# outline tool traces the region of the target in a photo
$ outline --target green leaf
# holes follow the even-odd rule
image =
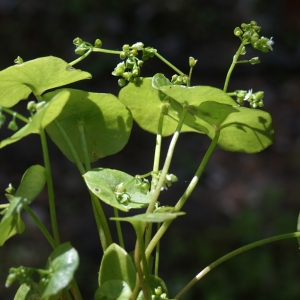
[[[0,225],[0,246],[4,246],[2,245],[10,238],[16,234],[22,234],[25,229],[25,225],[20,216],[20,214],[14,214],[6,218],[2,218]]]
[[[165,282],[160,278],[158,276],[150,275],[149,278],[149,282],[150,286],[151,296],[155,296],[158,298],[152,298],[155,299],[164,299],[159,296],[162,294],[166,294],[166,299],[168,299],[168,291]],[[137,300],[145,300],[145,298],[143,292],[144,291],[140,291],[139,296],[138,294]]]
[[[106,282],[113,280],[118,280],[123,281],[127,283],[131,290],[133,290],[135,286],[136,276],[136,271],[133,263],[131,258],[127,252],[121,247],[117,244],[113,243],[105,250],[100,267],[99,275],[98,280],[99,286],[101,286]]]
[[[46,285],[46,286],[41,299],[46,299],[49,297],[57,295],[66,287],[67,287],[72,280],[75,272],[79,264],[79,257],[77,251],[68,243],[62,244],[53,251],[49,258],[48,269],[50,272],[50,278]]]
[[[65,90],[61,90],[61,92],[53,96],[53,98],[40,109],[31,119],[31,121],[15,133],[10,137],[0,142],[0,149],[8,145],[18,141],[23,138],[30,134],[39,134],[40,128],[44,128],[56,118],[60,113],[62,109],[68,100],[69,98],[69,91]]]
[[[35,165],[28,168],[22,177],[21,182],[15,194],[13,195],[8,194],[7,196],[11,203],[1,222],[7,218],[15,214],[19,214],[25,205],[29,205],[39,194],[43,188],[45,184],[46,180],[46,175],[45,168],[39,165]]]
[[[126,221],[131,223],[134,227],[138,224],[143,223],[160,223],[177,218],[177,216],[183,215],[186,213],[182,212],[169,213],[165,213],[161,212],[163,213],[148,213],[127,217],[112,217],[110,218],[111,220]]]
[[[132,292],[130,288],[126,282],[119,280],[109,280],[111,281],[107,281],[97,289],[94,299],[97,300],[129,300],[132,294]]]
[[[30,286],[26,284],[22,284],[19,288],[14,298],[14,300],[29,300],[40,299],[40,295],[41,296],[38,289],[38,286],[34,287],[35,286]]]
[[[205,102],[199,106],[198,112],[201,111],[201,114],[206,114],[205,120],[210,123],[211,127],[208,135],[212,140],[216,130],[221,130],[218,142],[219,147],[227,151],[250,153],[256,153],[263,150],[273,143],[273,137],[274,133],[271,116],[266,112],[261,110],[241,107],[233,107],[223,104],[212,102]]]
[[[0,72],[0,105],[6,107],[12,107],[21,100],[27,99],[31,92],[36,96],[39,96],[47,90],[65,85],[84,79],[90,79],[92,74],[75,69],[62,59],[51,56],[36,59],[12,66]]]
[[[126,212],[134,208],[141,208],[145,207],[149,204],[151,200],[151,196],[149,192],[144,193],[141,189],[135,186],[135,178],[128,174],[121,171],[109,169],[101,168],[96,168],[89,171],[83,175],[85,181],[90,191],[94,193],[97,197],[106,203],[116,208]],[[123,191],[119,190],[125,185],[125,189]]]
[[[161,92],[152,86],[152,78],[140,78],[137,83],[130,83],[122,89],[119,94],[119,98],[130,110],[134,119],[141,128],[155,134],[157,133],[159,118],[164,105],[168,108],[169,111],[173,109],[170,105],[168,99],[164,99]],[[163,126],[162,135],[167,136],[174,133],[178,124],[179,115],[178,111],[174,111],[164,118],[164,122]],[[183,125],[181,132],[195,131],[199,132],[203,131],[205,133],[207,132],[206,128],[201,125],[194,122],[194,118],[190,113],[186,118],[186,123],[194,127]],[[181,104],[178,105],[183,109],[182,108]]]
[[[130,135],[132,124],[132,118],[130,113],[126,106],[113,95],[109,94],[92,93],[73,89],[67,89],[70,93],[69,100],[56,120],[58,121],[68,136],[77,152],[81,161],[84,162],[84,156],[81,141],[81,134],[79,129],[79,125],[83,125],[89,158],[91,162],[95,161],[103,157],[114,154],[122,150],[128,141]],[[73,157],[69,149],[60,133],[54,123],[52,123],[46,127],[46,130],[54,142],[69,160],[74,161]],[[51,100],[60,90],[43,95],[43,100]]]

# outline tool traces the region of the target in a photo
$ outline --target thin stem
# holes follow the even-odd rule
[[[212,141],[195,174],[183,195],[181,197],[178,201],[174,208],[174,212],[176,212],[180,211],[183,206],[194,190],[201,177],[206,166],[217,144],[219,137],[220,133],[221,132],[217,131]],[[151,254],[155,247],[169,227],[173,220],[169,220],[164,222],[154,236],[148,246],[146,250],[146,257],[149,258]]]
[[[222,263],[238,255],[257,247],[273,242],[280,240],[292,238],[299,238],[300,236],[300,232],[294,232],[292,233],[284,234],[275,236],[268,238],[263,239],[249,244],[245,246],[239,248],[227,254],[215,261],[205,268],[192,279],[174,298],[175,299],[180,299],[189,289],[209,272],[216,267]]]
[[[119,244],[123,249],[125,249],[123,236],[122,231],[121,225],[119,220],[114,221],[116,222],[117,234],[118,234]],[[119,216],[118,209],[114,207],[113,210],[114,208],[114,214],[115,218],[118,218]]]
[[[42,148],[45,167],[46,175],[47,187],[49,204],[50,216],[55,244],[56,247],[60,244],[60,240],[57,221],[55,203],[54,196],[53,181],[52,183],[51,169],[48,150],[46,138],[45,133],[43,129],[40,129],[40,133]]]
[[[171,141],[163,168],[159,179],[155,190],[153,193],[151,201],[147,209],[146,213],[152,213],[155,207],[155,204],[159,196],[167,174],[168,173],[171,162],[174,152],[175,146],[178,140],[181,129],[184,122],[184,120],[188,110],[188,107],[184,107],[182,113],[181,117],[180,115],[180,120],[177,126],[175,133],[174,133]]]
[[[85,166],[86,171],[87,171],[91,170],[90,159],[89,159],[87,143],[86,142],[85,134],[83,124],[82,122],[79,122],[78,127],[79,127],[81,142],[82,149],[84,158]]]
[[[29,206],[24,206],[25,211],[27,212],[34,221],[45,237],[53,249],[55,249],[56,245],[55,246],[55,241],[49,232],[40,220],[32,210]]]
[[[177,68],[171,63],[162,56],[156,51],[153,53],[155,53],[155,57],[156,56],[166,64],[174,70],[174,71],[183,76],[184,75],[185,75],[184,73]]]
[[[78,63],[88,56],[92,51],[92,48],[91,48],[81,56],[75,60],[69,63],[70,66],[72,66]]]
[[[226,92],[228,87],[229,81],[233,70],[237,62],[241,52],[243,48],[248,42],[245,40],[246,41],[242,41],[242,42],[233,58],[232,64],[231,65],[228,71],[224,85],[223,91]]]
[[[70,289],[72,294],[74,298],[74,300],[81,300],[83,299],[77,283],[75,279],[76,278],[74,278],[71,283],[71,287]]]
[[[155,262],[154,275],[157,276],[158,276],[159,263],[160,253],[160,241],[159,241],[156,246],[155,258]],[[159,229],[161,224],[159,223],[157,223],[157,232]]]
[[[191,85],[191,80],[193,68],[191,65],[190,69],[187,83],[187,87],[190,87]]]
[[[16,118],[26,123],[29,123],[30,120],[22,115],[8,108],[7,108],[0,106],[0,113],[1,111],[1,110],[9,114],[14,115],[15,115]]]

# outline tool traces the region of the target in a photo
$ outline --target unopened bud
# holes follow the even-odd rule
[[[101,48],[102,46],[102,41],[100,39],[96,39],[94,45],[94,47]]]
[[[198,61],[193,58],[194,57],[189,57],[189,65],[190,67],[194,67],[197,62]]]

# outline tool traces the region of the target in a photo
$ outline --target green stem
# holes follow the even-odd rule
[[[231,65],[228,71],[224,85],[223,91],[226,92],[227,90],[231,75],[234,68],[237,62],[241,52],[243,48],[248,42],[245,40],[246,41],[242,41],[242,42],[233,58],[232,64]]]
[[[183,206],[194,190],[201,177],[206,166],[217,144],[220,135],[220,131],[216,131],[213,139],[195,174],[184,193],[178,201],[174,208],[174,212],[176,212],[180,211]],[[169,220],[164,222],[154,236],[148,246],[146,250],[146,257],[149,258],[151,254],[155,247],[169,227],[173,220]]]
[[[57,222],[55,203],[54,196],[53,181],[52,183],[51,169],[48,150],[46,138],[44,130],[40,129],[40,134],[41,140],[43,155],[44,160],[46,175],[47,186],[49,203],[50,216],[55,244],[56,247],[60,244],[60,240]]]
[[[88,56],[92,51],[92,48],[91,48],[81,56],[75,60],[69,63],[70,66],[72,66],[78,63]]]
[[[180,299],[189,289],[209,272],[216,267],[222,263],[240,254],[250,250],[257,247],[273,242],[280,240],[292,238],[299,238],[300,236],[300,232],[292,232],[294,233],[283,234],[260,240],[239,248],[227,254],[215,261],[205,268],[192,279],[174,298],[175,299]]]
[[[115,220],[116,224],[117,232],[119,241],[119,245],[124,249],[125,249],[123,236],[122,231],[121,225],[119,220]],[[113,210],[114,208],[114,214],[115,218],[118,218],[119,216],[118,209],[114,207]]]
[[[83,299],[77,283],[75,279],[76,278],[74,278],[71,283],[71,287],[70,289],[72,294],[74,298],[74,300],[81,300]]]
[[[171,68],[176,72],[181,75],[183,75],[181,76],[185,75],[184,73],[177,68],[171,63],[162,56],[156,51],[154,52],[156,57],[157,57]]]
[[[163,168],[161,174],[154,192],[153,193],[151,201],[147,209],[146,213],[152,213],[155,207],[155,204],[159,196],[167,174],[168,173],[171,162],[174,152],[175,146],[178,140],[181,129],[184,122],[184,120],[188,110],[188,107],[184,107],[182,113],[181,117],[180,115],[180,120],[177,126],[175,133],[174,133],[171,141],[169,147]]]
[[[156,246],[155,258],[155,262],[154,275],[157,276],[158,276],[159,263],[160,253],[160,241],[159,241]],[[160,223],[158,223],[157,226],[157,231],[158,231],[160,227]]]
[[[27,212],[34,221],[45,237],[53,249],[55,249],[56,246],[55,241],[49,232],[40,220],[32,210],[30,207],[26,206],[24,206],[25,211]]]
[[[81,144],[84,158],[85,166],[86,171],[90,171],[91,169],[90,161],[88,153],[88,149],[86,141],[84,129],[82,121],[81,123],[80,121],[78,125],[79,129],[81,141]]]
[[[8,108],[7,108],[0,106],[0,112],[3,111],[9,114],[14,115],[15,115],[16,118],[21,120],[22,121],[26,123],[29,123],[30,120],[22,115]]]

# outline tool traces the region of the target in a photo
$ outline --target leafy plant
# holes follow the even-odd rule
[[[5,124],[6,114],[13,117],[7,127],[16,132],[0,142],[0,149],[32,134],[40,135],[44,162],[44,166],[34,165],[26,171],[17,190],[10,184],[6,191],[7,203],[0,206],[3,215],[0,225],[0,246],[4,245],[7,240],[26,229],[21,215],[22,209],[33,219],[53,249],[44,269],[24,267],[11,268],[6,283],[7,287],[17,280],[21,283],[14,299],[83,299],[74,276],[79,263],[79,255],[70,243],[61,243],[57,221],[53,182],[46,138],[46,133],[67,158],[75,164],[89,192],[101,244],[104,253],[100,265],[98,281],[99,286],[95,293],[95,300],[114,299],[179,299],[208,272],[226,260],[255,247],[278,240],[295,237],[300,238],[300,232],[284,234],[252,243],[227,254],[211,264],[194,277],[176,296],[170,295],[166,285],[159,275],[159,243],[173,221],[184,214],[183,207],[195,188],[214,150],[218,146],[227,151],[249,153],[258,153],[273,143],[273,130],[271,116],[262,110],[264,91],[240,90],[227,92],[233,68],[240,63],[258,64],[259,57],[243,60],[239,57],[245,54],[248,45],[262,52],[272,51],[273,40],[260,35],[260,27],[253,21],[235,28],[234,33],[241,41],[227,74],[223,89],[209,86],[191,86],[192,73],[197,61],[192,56],[188,59],[190,71],[185,74],[159,54],[157,50],[140,42],[123,46],[121,51],[102,49],[102,43],[98,38],[93,45],[77,37],[74,41],[79,58],[69,63],[57,57],[44,57],[25,62],[19,57],[15,60],[16,64],[0,72],[0,126]],[[179,179],[169,171],[178,138],[182,132],[193,132],[208,136],[212,140],[194,176],[174,206],[159,201],[161,192],[168,189]],[[91,168],[91,164],[106,156],[115,154],[122,150],[129,140],[133,120],[144,130],[156,135],[156,140],[153,167],[148,173],[133,176],[122,171],[105,168]],[[61,87],[82,80],[91,79],[92,75],[73,67],[78,63],[93,52],[119,55],[121,60],[111,74],[118,77],[118,83],[121,88],[118,97],[110,94],[96,93]],[[50,233],[29,206],[47,184],[52,233]],[[145,61],[154,57],[159,58],[177,73],[169,79],[159,72],[150,78],[141,77],[141,69]],[[122,231],[122,222],[129,222],[133,227],[137,238],[134,253],[126,252]],[[116,223],[118,242],[113,241],[109,224],[102,208],[103,202],[113,208],[114,214],[110,219]],[[29,117],[24,116],[11,109],[21,100],[27,100],[32,93],[37,101],[28,101]],[[161,156],[162,137],[172,136],[167,155],[163,163]],[[134,209],[144,209],[144,213],[131,214],[127,217],[119,217],[119,211],[128,212]],[[20,129],[16,121],[26,123]],[[152,223],[158,223],[157,231]],[[39,274],[39,280],[33,275]],[[250,107],[244,105],[248,102]]]

